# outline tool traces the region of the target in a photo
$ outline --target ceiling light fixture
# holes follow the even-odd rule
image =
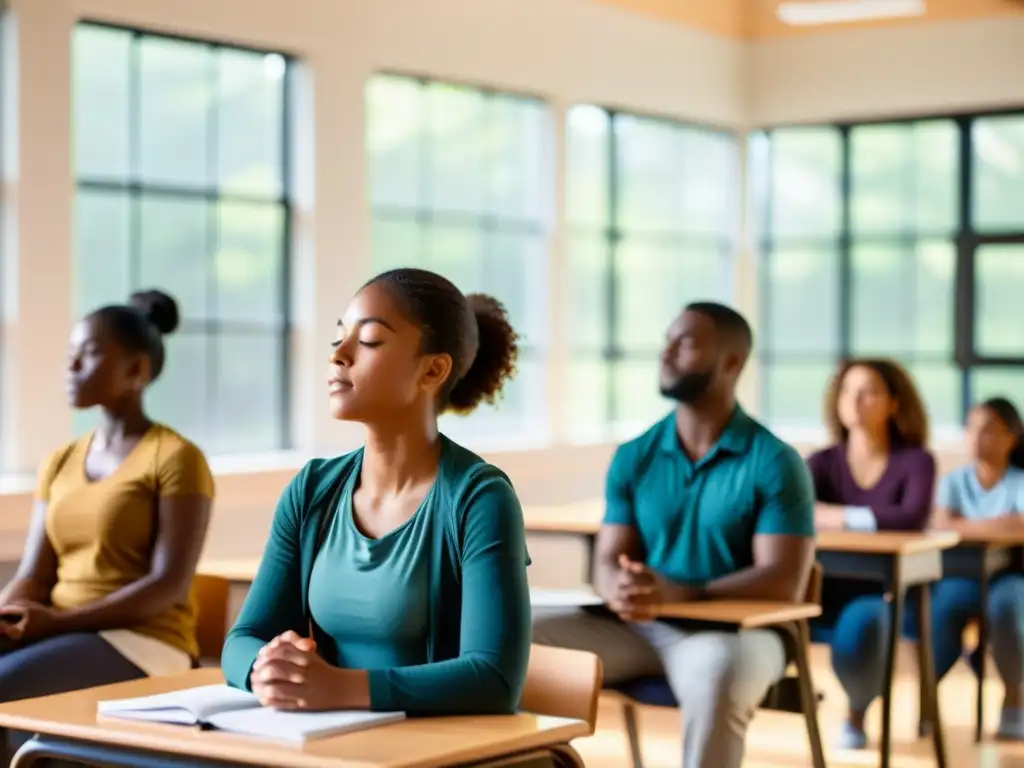
[[[923,15],[926,11],[926,0],[824,0],[820,2],[785,2],[778,4],[777,15],[781,21],[789,25],[802,26],[909,17]]]

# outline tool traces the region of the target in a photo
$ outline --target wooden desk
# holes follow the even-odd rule
[[[826,577],[878,580],[892,597],[889,602],[891,625],[883,686],[882,736],[880,746],[880,763],[883,768],[888,768],[891,760],[891,730],[892,696],[896,651],[902,628],[906,596],[909,589],[916,588],[918,592],[917,610],[920,636],[918,647],[922,695],[923,718],[932,724],[932,734],[938,768],[946,767],[946,751],[938,701],[931,635],[930,585],[943,576],[943,553],[955,547],[961,540],[956,533],[943,531],[928,533],[883,532],[875,533],[843,532],[821,532],[817,538],[817,558],[823,567]]]
[[[978,582],[982,607],[978,622],[979,661],[976,706],[975,741],[980,742],[983,736],[984,720],[984,684],[986,676],[989,627],[987,608],[989,587],[992,577],[1021,562],[1021,553],[1024,548],[1024,520],[1016,516],[1008,516],[994,519],[972,522],[961,522],[955,530],[960,537],[960,543],[956,548],[943,553],[943,568],[944,576],[967,578]],[[928,723],[922,723],[923,730]]]
[[[570,537],[582,539],[584,546],[584,581],[590,582],[593,578],[593,560],[597,534],[601,526],[604,506],[602,500],[589,500],[565,505],[547,506],[528,506],[523,509],[526,531],[529,536]]]
[[[22,748],[11,764],[12,768],[26,768],[45,758],[75,759],[95,764],[143,768],[198,766],[287,766],[291,768],[443,768],[474,765],[493,759],[566,744],[571,740],[589,735],[589,726],[583,721],[526,714],[495,716],[411,719],[382,727],[309,742],[299,747],[189,727],[96,718],[99,700],[148,695],[194,686],[223,682],[219,669],[202,669],[176,676],[148,679],[0,705],[0,726],[40,734]]]
[[[255,577],[261,558],[259,556],[248,558],[214,559],[200,561],[197,573],[223,578],[234,584],[250,585]]]

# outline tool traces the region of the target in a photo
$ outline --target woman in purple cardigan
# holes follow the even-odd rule
[[[825,417],[834,445],[811,455],[807,462],[813,478],[816,500],[816,526],[818,530],[911,531],[925,529],[931,513],[936,469],[934,459],[926,449],[928,426],[924,407],[909,374],[896,362],[876,358],[845,361],[835,376],[825,399]],[[837,746],[848,749],[865,748],[864,715],[870,703],[882,692],[885,652],[891,623],[879,582],[826,578],[822,595],[823,615],[812,625],[812,640],[831,643],[833,668],[849,697],[849,713]],[[914,622],[909,618],[903,629],[910,630]]]

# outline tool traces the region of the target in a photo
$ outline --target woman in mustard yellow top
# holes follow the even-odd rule
[[[195,613],[189,590],[208,524],[213,490],[212,474],[200,449],[168,427],[150,421],[143,408],[143,392],[162,372],[165,354],[162,336],[176,329],[179,314],[174,300],[157,290],[133,295],[128,305],[105,306],[80,320],[71,335],[67,367],[68,394],[74,408],[100,407],[104,416],[97,430],[60,448],[43,463],[23,558],[14,579],[0,591],[0,702],[187,670],[196,654]]]

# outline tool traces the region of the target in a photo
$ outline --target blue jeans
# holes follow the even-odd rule
[[[812,624],[812,641],[831,643],[833,669],[848,696],[851,710],[862,713],[882,691],[886,652],[890,630],[890,607],[883,599],[877,586],[854,582],[832,584],[826,580],[823,596],[823,616]],[[1024,575],[1006,574],[995,579],[989,591],[987,608],[990,628],[990,644],[996,667],[1005,685],[1009,687],[1024,685]],[[980,588],[977,582],[960,578],[945,578],[932,587],[932,633],[936,676],[940,680],[963,654],[962,634],[969,621],[981,616]],[[912,596],[907,601],[902,636],[917,641],[916,601]]]
[[[995,578],[989,589],[987,609],[990,648],[997,671],[1007,688],[1018,688],[1024,684],[1024,574],[1004,573]],[[943,579],[934,586],[932,600],[934,656],[937,676],[940,680],[963,654],[962,637],[965,628],[970,621],[980,618],[982,609],[979,583],[973,580],[953,577]],[[971,664],[977,672],[977,656],[973,655]]]

